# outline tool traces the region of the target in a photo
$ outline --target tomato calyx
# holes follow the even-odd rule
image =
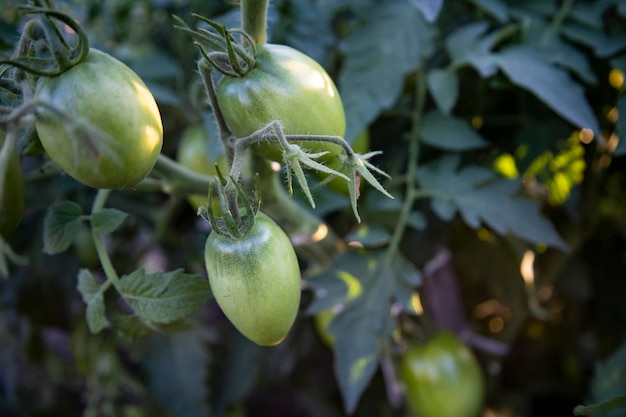
[[[256,215],[260,207],[260,199],[257,193],[253,192],[251,196],[245,191],[239,181],[230,175],[226,179],[216,163],[216,170],[218,178],[210,183],[209,189],[207,207],[200,206],[198,210],[198,214],[210,223],[213,230],[219,234],[227,236],[233,239],[242,239],[246,234],[254,225]]]
[[[244,77],[255,65],[255,60],[256,50],[254,40],[246,33],[239,29],[227,29],[223,24],[221,25],[207,18],[197,14],[192,14],[192,16],[209,25],[214,30],[212,31],[202,28],[196,30],[192,29],[181,19],[175,16],[174,17],[178,24],[176,28],[182,30],[191,36],[203,57],[199,64],[200,68],[207,66],[220,72],[225,75],[235,77]],[[234,35],[239,35],[242,40],[238,40]]]
[[[17,47],[15,58],[0,61],[0,65],[16,68],[24,72],[40,76],[54,77],[85,60],[89,53],[89,44],[87,34],[77,21],[69,16],[57,10],[29,5],[17,8],[24,13],[36,14],[38,18],[30,20],[26,23]],[[76,45],[70,46],[64,38],[56,24],[55,19],[73,30],[78,38]],[[48,53],[40,54],[40,56],[33,56],[34,52],[40,50],[39,44],[44,45]]]

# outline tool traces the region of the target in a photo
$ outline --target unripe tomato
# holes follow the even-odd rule
[[[410,408],[421,417],[477,417],[483,403],[484,393],[484,380],[479,364],[470,350],[452,333],[444,331],[435,334],[425,345],[411,345],[400,360],[400,375],[406,387],[406,397]]]
[[[260,211],[256,216],[254,225],[240,240],[213,232],[208,237],[205,247],[205,261],[210,284],[214,296],[221,309],[234,326],[245,336],[257,344],[269,346],[278,344],[284,339],[294,323],[299,307],[301,291],[301,277],[297,258],[289,238],[275,222]]]
[[[207,131],[200,125],[195,125],[187,128],[184,132],[180,140],[177,151],[177,161],[186,167],[196,172],[209,175],[216,176],[217,174],[215,166],[215,162],[210,162],[215,159],[211,157],[208,146]],[[188,198],[190,205],[196,210],[207,201],[207,195],[195,195]],[[229,167],[224,154],[217,159],[217,163],[221,171],[225,175],[229,172]]]
[[[71,123],[42,106],[37,110],[36,129],[43,147],[53,161],[70,176],[82,183],[96,188],[113,189],[133,186],[143,179],[152,169],[161,150],[163,131],[160,114],[154,98],[144,83],[129,67],[106,53],[91,48],[86,60],[55,77],[50,78],[42,77],[37,83],[35,99],[61,111],[73,119]]]
[[[273,121],[281,121],[285,134],[300,134],[344,136],[346,127],[346,123],[343,105],[338,92],[331,78],[319,64],[306,55],[288,46],[273,44],[257,45],[256,66],[242,77],[223,76],[217,84],[217,99],[224,117],[231,131],[238,137],[247,136]],[[255,147],[255,150],[267,158],[278,162],[282,161],[281,146],[275,142],[265,142]],[[299,145],[313,152],[329,151],[329,155],[324,159],[343,151],[337,145],[320,142],[316,143],[306,142]]]
[[[23,213],[24,205],[24,197],[23,176],[18,155],[14,152],[9,159],[4,180],[0,203],[0,235],[5,237],[10,235],[16,228],[20,221]],[[4,142],[5,136],[4,132],[0,131],[0,147]]]

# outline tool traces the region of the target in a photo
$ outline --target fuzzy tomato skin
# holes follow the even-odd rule
[[[231,131],[238,137],[247,136],[273,121],[281,121],[285,134],[302,134],[344,136],[346,127],[345,113],[341,99],[334,83],[325,70],[316,62],[306,55],[288,46],[273,44],[257,45],[256,66],[243,77],[223,76],[217,84],[217,98],[224,117]],[[279,143],[263,143],[255,147],[256,151],[267,158],[278,162],[282,161],[281,149]],[[343,151],[339,146],[328,143],[309,143],[299,143],[304,148],[314,152],[329,151],[329,157]]]
[[[68,122],[43,107],[37,112],[36,129],[43,147],[53,161],[69,175],[81,183],[95,188],[114,189],[129,187],[138,183],[151,171],[162,148],[163,129],[159,110],[153,96],[139,76],[123,63],[108,54],[92,48],[86,60],[55,77],[49,78],[42,77],[36,86],[35,99],[65,112],[80,126],[90,126],[101,134],[88,136],[89,140],[72,132]]]
[[[216,176],[217,172],[214,164],[217,163],[222,173],[227,176],[229,168],[225,155],[218,157],[216,162],[210,162],[215,159],[211,157],[208,145],[208,140],[205,136],[207,131],[200,125],[195,125],[187,128],[184,132],[180,140],[177,151],[177,161],[186,167],[196,172],[209,175]],[[207,195],[193,195],[188,198],[189,204],[197,211],[200,206],[206,203],[207,199]]]
[[[453,334],[446,331],[437,332],[425,345],[411,345],[400,360],[400,375],[405,385],[408,404],[420,417],[477,417],[483,403],[484,393],[484,380],[479,364],[470,350]]]
[[[301,277],[297,258],[290,240],[280,227],[264,213],[260,212],[256,216],[254,226],[240,239],[235,239],[213,232],[208,237],[205,247],[205,261],[210,284],[214,296],[221,309],[234,326],[245,336],[257,344],[265,346],[276,345],[284,339],[294,323],[299,307],[301,291]]]
[[[17,153],[14,153],[10,156],[6,170],[3,188],[1,193],[0,208],[0,235],[6,237],[13,233],[22,218],[24,207],[24,194],[23,175]],[[4,143],[5,133],[0,130],[0,147]]]

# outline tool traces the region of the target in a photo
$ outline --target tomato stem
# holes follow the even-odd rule
[[[112,284],[116,287],[120,284],[120,279],[112,264],[112,263],[105,246],[104,235],[98,229],[91,227],[92,235],[96,250],[107,279],[105,283],[101,286],[100,291],[103,292]],[[92,206],[91,215],[99,212],[103,209],[107,199],[110,194],[111,190],[107,189],[100,189],[97,193]]]
[[[268,0],[241,0],[241,8],[242,30],[253,38],[256,44],[262,44],[266,43],[267,12],[268,6]]]

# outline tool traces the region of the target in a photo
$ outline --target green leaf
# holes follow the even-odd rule
[[[478,21],[463,26],[448,36],[445,43],[446,49],[455,66],[459,66],[470,65],[476,69],[483,78],[493,76],[497,71],[497,67],[491,51],[496,39],[495,35],[482,37],[487,31],[489,27],[488,23],[484,21]]]
[[[342,395],[346,412],[350,414],[355,410],[361,396],[377,369],[380,344],[382,340],[389,338],[396,328],[396,321],[390,313],[392,303],[404,311],[415,313],[410,301],[405,295],[410,294],[421,281],[421,276],[411,264],[399,255],[389,261],[386,251],[359,252],[347,251],[338,256],[337,267],[306,281],[317,297],[309,307],[310,314],[330,308],[339,311],[327,329],[334,336],[335,373]]]
[[[566,25],[561,29],[561,33],[567,38],[574,41],[589,47],[593,50],[598,57],[602,57],[604,58],[613,55],[626,47],[626,35],[616,36],[607,36],[602,29],[592,29],[575,23],[571,23]]]
[[[361,246],[367,248],[386,246],[389,242],[391,236],[388,230],[380,226],[374,225],[360,224],[355,230],[347,234],[345,237],[346,242],[352,244],[357,243]]]
[[[486,147],[488,144],[469,124],[453,116],[445,115],[437,111],[432,111],[424,117],[421,130],[421,136],[424,143],[437,148],[453,151],[464,151],[482,148]]]
[[[485,12],[489,14],[501,23],[503,23],[509,20],[509,10],[507,4],[500,0],[471,0],[473,3]]]
[[[587,415],[601,413],[607,417],[622,417],[626,415],[626,342],[625,340],[620,347],[609,358],[602,362],[597,363],[591,383],[591,389],[589,402],[593,405],[578,409],[577,415]],[[620,411],[610,411],[620,407]]]
[[[457,101],[459,93],[459,79],[456,71],[452,66],[444,69],[435,69],[428,72],[427,77],[427,84],[430,92],[439,110],[445,114],[449,114],[454,107]]]
[[[104,296],[100,285],[89,271],[85,269],[81,269],[78,274],[78,281],[77,288],[81,295],[83,300],[86,304],[86,316],[88,327],[92,333],[98,333],[109,326],[110,324],[105,314]]]
[[[80,230],[82,210],[78,204],[67,201],[52,206],[47,209],[44,221],[43,242],[44,240],[44,252],[51,255],[60,253],[69,248]]]
[[[91,224],[94,229],[103,234],[110,233],[117,229],[126,218],[127,214],[117,209],[105,208],[91,215]]]
[[[137,270],[132,273],[121,278],[118,291],[133,310],[142,320],[162,324],[170,323],[184,318],[194,312],[211,297],[209,282],[198,275],[185,274],[181,268],[175,271],[164,273],[160,272],[148,274],[143,270]]]
[[[163,333],[170,333],[188,330],[194,326],[193,322],[186,320],[179,320],[164,324],[154,323],[147,323],[136,315],[119,315],[112,318],[112,327],[120,337],[124,337],[130,340],[137,340],[151,335],[156,332]]]
[[[346,57],[338,81],[339,88],[346,113],[347,125],[346,138],[349,142],[385,109],[393,105],[401,92],[405,75],[419,66],[421,60],[433,52],[433,29],[424,19],[421,13],[408,3],[400,2],[383,2],[362,12],[363,24],[355,29],[339,46]]]
[[[434,22],[437,18],[440,12],[444,2],[443,0],[412,0],[413,4],[421,11],[425,18],[429,22]]]
[[[516,180],[496,179],[493,172],[489,169],[477,166],[468,166],[458,170],[459,159],[457,155],[445,157],[434,163],[421,167],[418,171],[418,179],[422,187],[421,191],[433,196],[431,205],[436,214],[444,220],[449,220],[458,212],[468,225],[476,229],[485,224],[492,228],[495,232],[503,235],[512,234],[531,242],[538,243],[565,250],[568,246],[558,234],[552,224],[540,213],[540,206],[536,201],[516,195],[520,187],[520,182]]]
[[[498,65],[513,83],[531,92],[555,112],[574,125],[580,128],[588,128],[599,134],[600,128],[597,120],[585,96],[584,90],[579,84],[572,80],[565,71],[545,62],[537,51],[525,46],[515,46],[506,49],[496,55]]]
[[[211,359],[211,350],[207,348],[206,343],[211,341],[211,334],[201,327],[184,332],[169,334],[156,334],[150,339],[143,357],[143,362],[147,375],[148,386],[154,397],[166,408],[177,415],[188,417],[202,417],[210,415],[208,396],[210,392],[207,382],[209,366]]]
[[[620,139],[617,146],[614,151],[614,155],[622,155],[626,154],[626,115],[626,96],[621,96],[617,101],[616,107],[617,107],[619,116],[615,128],[615,133]]]

